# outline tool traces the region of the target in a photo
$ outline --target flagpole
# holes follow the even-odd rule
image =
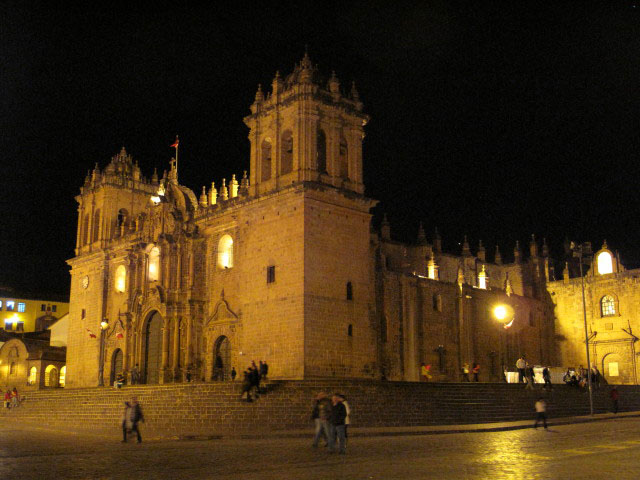
[[[177,134],[176,136],[175,148],[176,150],[176,181],[178,181],[178,157],[179,139]]]

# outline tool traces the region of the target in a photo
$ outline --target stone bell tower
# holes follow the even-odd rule
[[[322,80],[317,69],[306,54],[291,74],[283,79],[277,72],[272,84],[271,93],[265,94],[259,85],[250,115],[243,119],[250,129],[249,137],[251,144],[250,173],[251,194],[255,195],[303,181],[318,182],[364,194],[362,167],[362,144],[364,129],[369,117],[362,112],[363,107],[354,82],[348,95],[341,93],[340,83],[334,72],[326,82]]]

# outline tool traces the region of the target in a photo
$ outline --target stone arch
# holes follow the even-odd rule
[[[160,377],[162,366],[162,346],[164,322],[162,315],[156,309],[148,314],[142,328],[141,349],[141,360],[142,376],[144,383],[151,384],[155,384],[160,383]]]
[[[230,378],[231,366],[231,347],[230,342],[227,336],[221,334],[214,343],[213,355],[212,380],[220,381],[224,381]]]
[[[321,128],[317,128],[316,151],[316,168],[319,173],[326,173],[327,165],[327,141],[325,131]]]
[[[113,385],[118,375],[123,372],[123,353],[120,348],[116,348],[112,354],[111,360],[110,381],[109,385]]]
[[[293,169],[293,136],[291,130],[286,129],[282,134],[281,139],[281,149],[280,174],[283,175],[290,173]]]
[[[55,366],[50,364],[46,367],[45,372],[44,387],[57,387],[59,383],[58,370]]]
[[[262,142],[261,146],[262,158],[261,181],[266,181],[271,178],[272,170],[272,146],[271,142],[269,138],[265,138]]]

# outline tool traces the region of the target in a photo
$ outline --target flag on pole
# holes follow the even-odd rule
[[[175,141],[171,146],[170,144],[170,147],[177,148],[179,144],[179,140],[177,135]]]
[[[86,329],[89,333],[89,337],[92,338],[97,338],[95,334],[89,329],[88,328]]]

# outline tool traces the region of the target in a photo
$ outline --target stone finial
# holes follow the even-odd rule
[[[565,266],[563,270],[563,283],[568,283],[570,279],[570,276],[568,262],[565,262]]]
[[[207,207],[208,205],[208,201],[206,191],[206,187],[204,186],[202,186],[202,192],[200,196],[199,202],[201,207]]]
[[[233,174],[232,177],[230,184],[230,190],[231,198],[233,198],[237,197],[239,185],[236,179],[235,174]]]
[[[418,244],[422,245],[426,244],[426,235],[423,227],[423,223],[421,222],[420,222],[417,236],[417,240]]]
[[[483,262],[487,261],[486,260],[486,252],[482,242],[482,240],[479,240],[478,250],[477,255],[478,259],[479,259]]]
[[[216,205],[217,201],[218,193],[214,182],[212,182],[211,187],[209,193],[209,204],[213,206],[214,205]]]
[[[488,287],[488,276],[485,269],[485,265],[483,263],[481,270],[478,274],[478,288],[485,289],[489,288]]]
[[[277,71],[275,75],[274,79],[272,82],[272,95],[278,95],[278,94],[283,86],[282,80],[279,71]]]
[[[530,248],[530,257],[533,258],[537,257],[538,253],[538,247],[535,239],[535,235],[533,234],[531,235]]]
[[[158,184],[159,179],[158,178],[157,168],[154,168],[153,175],[152,173],[152,178],[151,180],[153,184]]]
[[[333,71],[331,77],[328,82],[328,88],[335,102],[336,101],[340,98],[340,83],[335,73],[335,71]]]
[[[220,196],[223,201],[227,201],[229,197],[228,189],[226,185],[226,179],[223,178],[222,183],[221,191],[220,192]]]
[[[432,248],[430,258],[427,264],[427,274],[428,278],[435,280],[439,279],[438,278],[438,266],[435,261],[435,254]]]
[[[255,97],[255,103],[260,103],[264,101],[264,95],[262,91],[261,84],[258,84],[258,88]]]
[[[509,278],[508,274],[507,272],[505,283],[505,292],[507,296],[511,296],[513,293],[513,289],[511,281]]]
[[[543,237],[542,253],[543,257],[548,257],[549,255],[549,251],[548,246],[546,242],[546,238]]]
[[[499,247],[500,246],[496,245],[494,259],[494,263],[498,265],[501,265],[502,263],[501,253],[500,252]]]
[[[462,248],[462,255],[465,256],[471,256],[471,253],[469,244],[466,234],[464,237]]]
[[[442,244],[441,237],[439,233],[437,226],[434,231],[433,242],[433,246],[434,250],[438,253],[442,251]]]
[[[519,242],[517,239],[516,242],[514,249],[514,263],[518,263],[520,262],[521,254]]]
[[[356,87],[356,85],[355,81],[352,81],[351,90],[350,94],[352,99],[357,102],[360,101],[359,93]]]
[[[249,181],[247,176],[247,172],[246,169],[243,173],[243,176],[240,183],[240,192],[243,196],[248,194],[249,185]]]
[[[461,290],[465,282],[465,278],[463,270],[461,266],[458,267],[457,276],[457,284]]]
[[[607,243],[606,239],[605,239],[602,246],[602,249],[608,249]]]
[[[313,74],[313,66],[307,51],[305,48],[305,53],[302,60],[300,64],[300,70],[299,81],[302,83],[311,83]]]
[[[390,240],[390,225],[388,221],[386,213],[385,212],[381,225],[381,235],[383,240]]]

